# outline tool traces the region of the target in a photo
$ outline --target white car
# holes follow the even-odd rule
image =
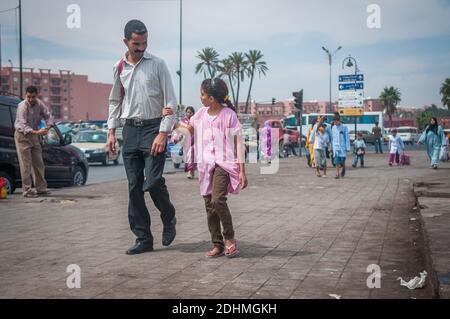
[[[397,129],[399,137],[402,139],[405,144],[413,144],[418,141],[421,135],[419,132],[418,128],[414,127],[398,127]]]

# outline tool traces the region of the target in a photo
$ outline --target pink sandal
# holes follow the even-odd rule
[[[237,248],[236,244],[236,240],[233,240],[231,245],[227,246],[226,245],[225,252],[225,256],[229,258],[232,258],[238,255],[239,254],[239,250]]]
[[[215,247],[211,250],[207,252],[205,256],[209,258],[216,258],[222,256],[223,256],[224,252],[222,247],[217,246],[213,246]]]

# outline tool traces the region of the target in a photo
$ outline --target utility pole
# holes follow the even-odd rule
[[[339,46],[334,53],[331,53],[331,51],[324,47],[321,48],[327,53],[327,54],[329,61],[329,97],[330,109],[331,111],[332,103],[332,62],[334,55],[336,55],[337,52],[342,49],[342,46]]]
[[[20,0],[19,1],[19,8],[18,6],[19,12],[19,58],[20,78],[20,98],[23,98],[23,64],[22,45],[22,4],[21,6],[22,1]]]
[[[302,134],[303,118],[302,120],[303,112],[303,89],[301,89],[301,90],[297,92],[293,92],[292,94],[294,98],[294,106],[296,109],[296,113],[298,117],[297,119],[297,123],[300,127],[299,150],[299,157],[302,157]]]
[[[1,29],[1,23],[0,26],[0,74],[1,76],[2,64],[2,44]]]
[[[182,0],[180,0],[180,47],[179,74],[179,104],[182,105],[182,22],[182,10],[183,6],[182,4]]]

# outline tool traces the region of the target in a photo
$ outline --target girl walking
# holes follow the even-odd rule
[[[208,227],[211,234],[213,248],[206,253],[207,257],[214,258],[224,255],[229,258],[236,256],[239,252],[237,247],[231,214],[227,202],[227,194],[238,194],[240,189],[246,188],[248,183],[245,171],[245,157],[244,144],[239,134],[242,127],[232,104],[229,99],[227,85],[223,80],[216,78],[204,80],[201,85],[201,101],[203,105],[190,120],[187,129],[194,134],[196,155],[200,186],[200,192],[204,199],[207,216]],[[220,227],[223,226],[223,234]]]
[[[188,179],[193,179],[195,175],[196,166],[194,152],[194,136],[190,133],[190,140],[185,139],[183,145],[183,150],[185,166],[185,170]],[[185,110],[185,116],[180,120],[179,125],[182,126],[187,127],[191,118],[195,113],[195,111],[192,106],[188,106]]]
[[[393,166],[394,160],[397,165],[399,165],[400,161],[400,153],[404,153],[405,147],[403,142],[401,138],[397,135],[398,132],[396,128],[392,129],[392,134],[389,139],[389,148],[390,152],[389,157],[389,166]]]

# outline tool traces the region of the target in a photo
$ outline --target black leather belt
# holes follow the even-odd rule
[[[160,116],[160,118],[148,119],[126,119],[125,122],[126,125],[135,126],[139,127],[144,126],[151,125],[160,124],[160,123],[162,119]]]

